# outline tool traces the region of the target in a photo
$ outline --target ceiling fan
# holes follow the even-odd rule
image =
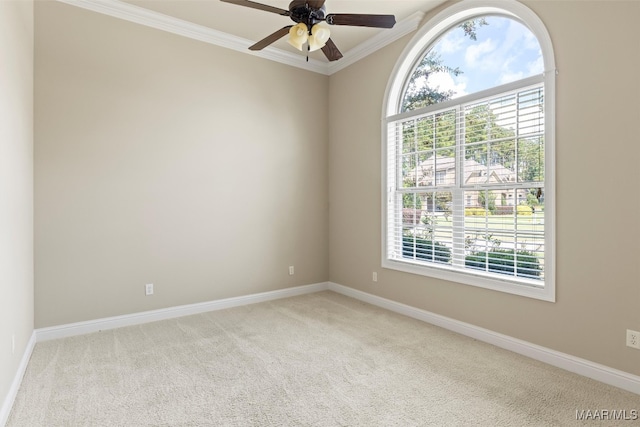
[[[279,8],[247,0],[221,0],[221,1],[274,13],[284,16],[288,16],[297,24],[283,27],[248,48],[255,51],[263,49],[289,33],[288,42],[301,51],[304,44],[308,44],[308,51],[313,51],[321,49],[330,62],[340,59],[343,55],[330,38],[330,29],[322,24],[387,28],[392,28],[395,24],[395,15],[355,14],[326,14],[325,0],[293,0],[289,5],[289,10]]]

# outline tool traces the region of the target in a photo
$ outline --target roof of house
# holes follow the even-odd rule
[[[479,184],[491,182],[506,182],[515,181],[515,172],[501,165],[496,163],[488,165],[484,165],[473,159],[466,159],[463,166],[464,170],[464,180],[465,184]],[[431,185],[436,174],[433,172],[444,172],[448,174],[454,174],[456,169],[456,159],[452,157],[440,157],[432,156],[417,165],[415,170],[418,169],[418,185],[424,186]]]

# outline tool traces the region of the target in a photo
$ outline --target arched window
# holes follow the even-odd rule
[[[514,1],[488,2],[480,6],[463,2],[455,4],[431,19],[412,40],[397,63],[387,88],[383,114],[385,170],[383,174],[384,200],[383,267],[554,301],[554,129],[555,65],[550,37],[541,21],[530,9]]]

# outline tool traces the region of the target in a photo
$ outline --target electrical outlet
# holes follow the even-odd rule
[[[146,296],[153,295],[154,291],[154,285],[152,284],[146,284],[145,287],[145,294]]]
[[[289,266],[289,275],[294,275],[294,266]]]
[[[627,330],[626,337],[626,345],[633,348],[640,349],[640,332],[631,330]]]
[[[377,272],[373,272],[372,279],[373,282],[377,282],[378,280],[378,276]]]

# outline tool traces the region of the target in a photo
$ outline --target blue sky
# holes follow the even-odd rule
[[[446,73],[432,74],[428,80],[430,87],[439,86],[441,90],[453,89],[456,93],[456,97],[530,76],[542,73],[544,68],[540,46],[536,38],[525,26],[514,20],[502,17],[492,16],[486,18],[488,25],[476,27],[477,42],[466,36],[461,28],[456,28],[446,33],[433,47],[440,55],[444,64],[453,68],[459,67],[464,73],[456,77]]]

